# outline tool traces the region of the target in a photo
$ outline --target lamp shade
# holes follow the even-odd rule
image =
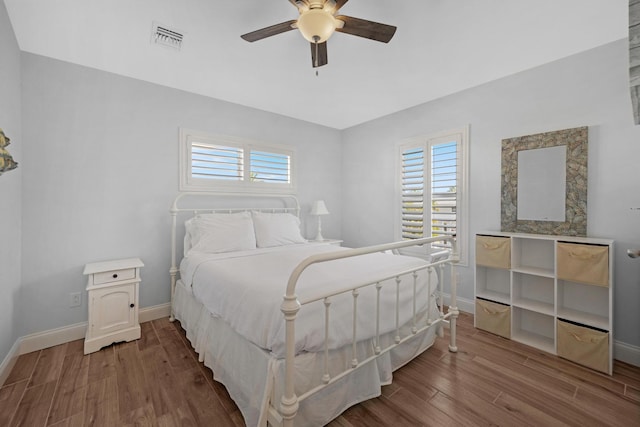
[[[322,200],[317,200],[312,203],[311,211],[310,214],[318,216],[322,215],[326,215],[330,213],[329,212],[326,207],[325,202]]]

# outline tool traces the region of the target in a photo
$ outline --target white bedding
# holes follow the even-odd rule
[[[207,308],[194,298],[191,288],[178,281],[174,302],[175,317],[179,320],[201,361],[212,370],[215,380],[225,385],[229,394],[239,407],[247,426],[266,426],[269,399],[276,407],[283,395],[283,384],[285,361],[274,357],[268,352],[248,342],[219,318],[211,316]],[[351,346],[331,351],[328,366],[332,376],[347,370],[349,374],[329,387],[301,402],[295,424],[301,426],[318,426],[326,424],[352,405],[380,395],[382,385],[391,383],[393,371],[419,355],[434,342],[436,329],[432,328],[378,357],[375,362],[362,365],[357,369],[351,369],[350,364],[352,357]],[[296,357],[295,364],[298,373],[295,377],[295,391],[298,396],[322,382],[324,358],[323,353],[304,353]],[[358,357],[363,358],[372,354],[373,342],[369,340],[358,344]],[[393,343],[395,331],[380,338],[383,348]],[[403,337],[411,333],[409,326],[404,326],[401,333]],[[437,318],[435,307],[431,313],[432,318]]]
[[[283,358],[285,352],[283,315],[280,308],[290,273],[299,262],[311,255],[344,249],[331,245],[299,244],[275,248],[217,254],[192,253],[181,262],[181,279],[187,286],[191,286],[194,295],[214,317],[218,317],[251,342],[269,351],[277,358]],[[304,302],[332,291],[366,283],[386,275],[424,265],[426,261],[412,257],[375,253],[310,266],[301,276],[296,291],[299,301]],[[296,353],[322,351],[324,343],[324,306],[321,300],[302,306],[296,321]],[[350,292],[332,299],[330,338],[329,347],[334,350],[352,342],[352,311],[353,299]],[[358,341],[375,337],[375,287],[370,287],[361,291],[358,300]],[[396,328],[396,280],[382,281],[380,335]],[[400,325],[410,321],[413,314],[413,276],[407,275],[402,277],[400,297]],[[428,274],[423,270],[418,273],[417,302],[417,314],[426,311]],[[437,280],[432,278],[429,295],[435,287]]]

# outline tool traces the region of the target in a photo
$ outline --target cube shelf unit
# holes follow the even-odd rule
[[[476,303],[475,325],[480,328],[607,373],[612,374],[613,342],[613,241],[608,239],[499,232],[482,232],[476,235],[475,289]],[[581,334],[590,338],[580,339]],[[567,333],[566,325],[572,329]],[[497,321],[499,315],[504,321]]]

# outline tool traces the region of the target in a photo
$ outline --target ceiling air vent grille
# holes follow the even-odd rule
[[[174,29],[171,29],[166,26],[153,22],[152,38],[151,42],[157,44],[180,50],[182,44],[184,35],[180,32]]]

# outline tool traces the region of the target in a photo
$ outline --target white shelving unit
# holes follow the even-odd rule
[[[613,351],[613,241],[606,239],[499,232],[485,232],[476,235],[475,293],[476,299],[476,326],[485,330],[566,358],[589,367],[611,374]],[[582,333],[589,335],[589,339],[579,339]],[[569,332],[565,332],[566,327],[574,328]],[[498,322],[498,316],[504,320]]]

